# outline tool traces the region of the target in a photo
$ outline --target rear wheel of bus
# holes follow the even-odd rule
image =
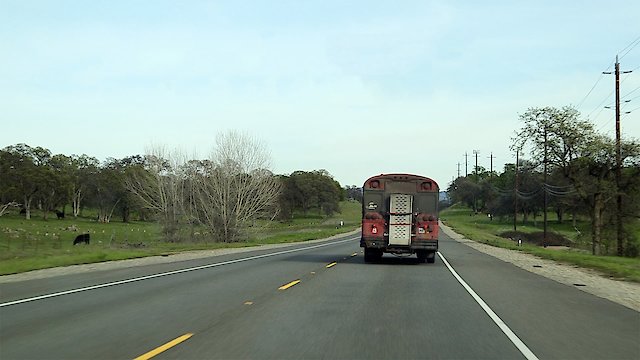
[[[375,262],[380,261],[381,258],[383,254],[382,250],[380,249],[366,248],[365,246],[364,253],[364,258],[365,262]]]
[[[416,253],[418,260],[419,263],[423,263],[425,262],[427,258],[427,254],[426,250],[416,250]]]
[[[435,252],[431,251],[423,250],[416,250],[416,254],[419,262],[422,263],[426,262],[429,263],[434,263],[435,261]]]

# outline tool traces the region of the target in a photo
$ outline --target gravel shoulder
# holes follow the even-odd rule
[[[597,271],[560,263],[517,251],[495,247],[470,240],[456,233],[452,229],[441,223],[441,229],[451,238],[470,247],[531,272],[545,277],[565,285],[575,287],[582,291],[607,299],[634,310],[640,313],[640,284],[611,279]]]

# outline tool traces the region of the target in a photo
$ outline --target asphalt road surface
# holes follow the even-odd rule
[[[187,261],[0,284],[0,359],[133,359],[138,357],[160,359],[421,359],[432,358],[455,359],[640,359],[640,313],[622,306],[528,272],[459,243],[441,233],[440,252],[435,264],[419,264],[415,257],[403,258],[385,254],[380,264],[364,264],[357,235],[325,242]]]

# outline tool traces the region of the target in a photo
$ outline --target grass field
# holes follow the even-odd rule
[[[545,248],[536,244],[524,243],[520,247],[513,241],[498,235],[513,230],[513,223],[496,219],[491,220],[485,215],[473,215],[470,209],[456,205],[441,212],[440,219],[458,233],[469,239],[494,246],[526,252],[540,257],[596,270],[613,277],[629,281],[640,282],[640,258],[625,258],[614,256],[593,256],[586,249],[589,232],[589,226],[587,222],[578,222],[576,228],[569,224],[558,224],[552,221],[548,223],[549,231],[562,235],[570,241],[572,246],[559,248],[551,247]],[[518,223],[518,231],[529,233],[542,231],[542,221],[536,226],[530,225],[524,226]],[[637,231],[636,227],[631,231]]]
[[[126,223],[115,221],[106,224],[96,222],[94,217],[43,220],[36,211],[28,221],[18,214],[6,214],[0,218],[0,275],[10,274],[51,267],[116,260],[165,254],[183,251],[211,249],[227,247],[242,247],[266,244],[305,241],[323,238],[350,231],[360,226],[360,202],[340,202],[341,212],[329,217],[314,215],[297,215],[289,222],[257,222],[254,227],[249,228],[245,242],[229,243],[216,242],[203,236],[195,237],[194,241],[172,243],[163,241],[158,223],[134,222]],[[90,244],[72,245],[77,234],[90,233]],[[343,227],[338,226],[343,220]]]

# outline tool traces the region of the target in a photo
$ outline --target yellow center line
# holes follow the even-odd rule
[[[296,280],[294,281],[293,281],[280,287],[279,286],[279,290],[286,290],[296,285],[302,281],[300,280]]]
[[[330,268],[336,265],[337,263],[338,262],[333,262],[331,263],[327,265],[326,264],[326,268]]]
[[[146,360],[150,359],[167,350],[183,342],[193,336],[193,333],[188,333],[181,336],[155,349],[140,356],[135,358],[134,360]]]
[[[354,257],[358,255],[357,253],[354,253],[350,256],[353,257]]]

